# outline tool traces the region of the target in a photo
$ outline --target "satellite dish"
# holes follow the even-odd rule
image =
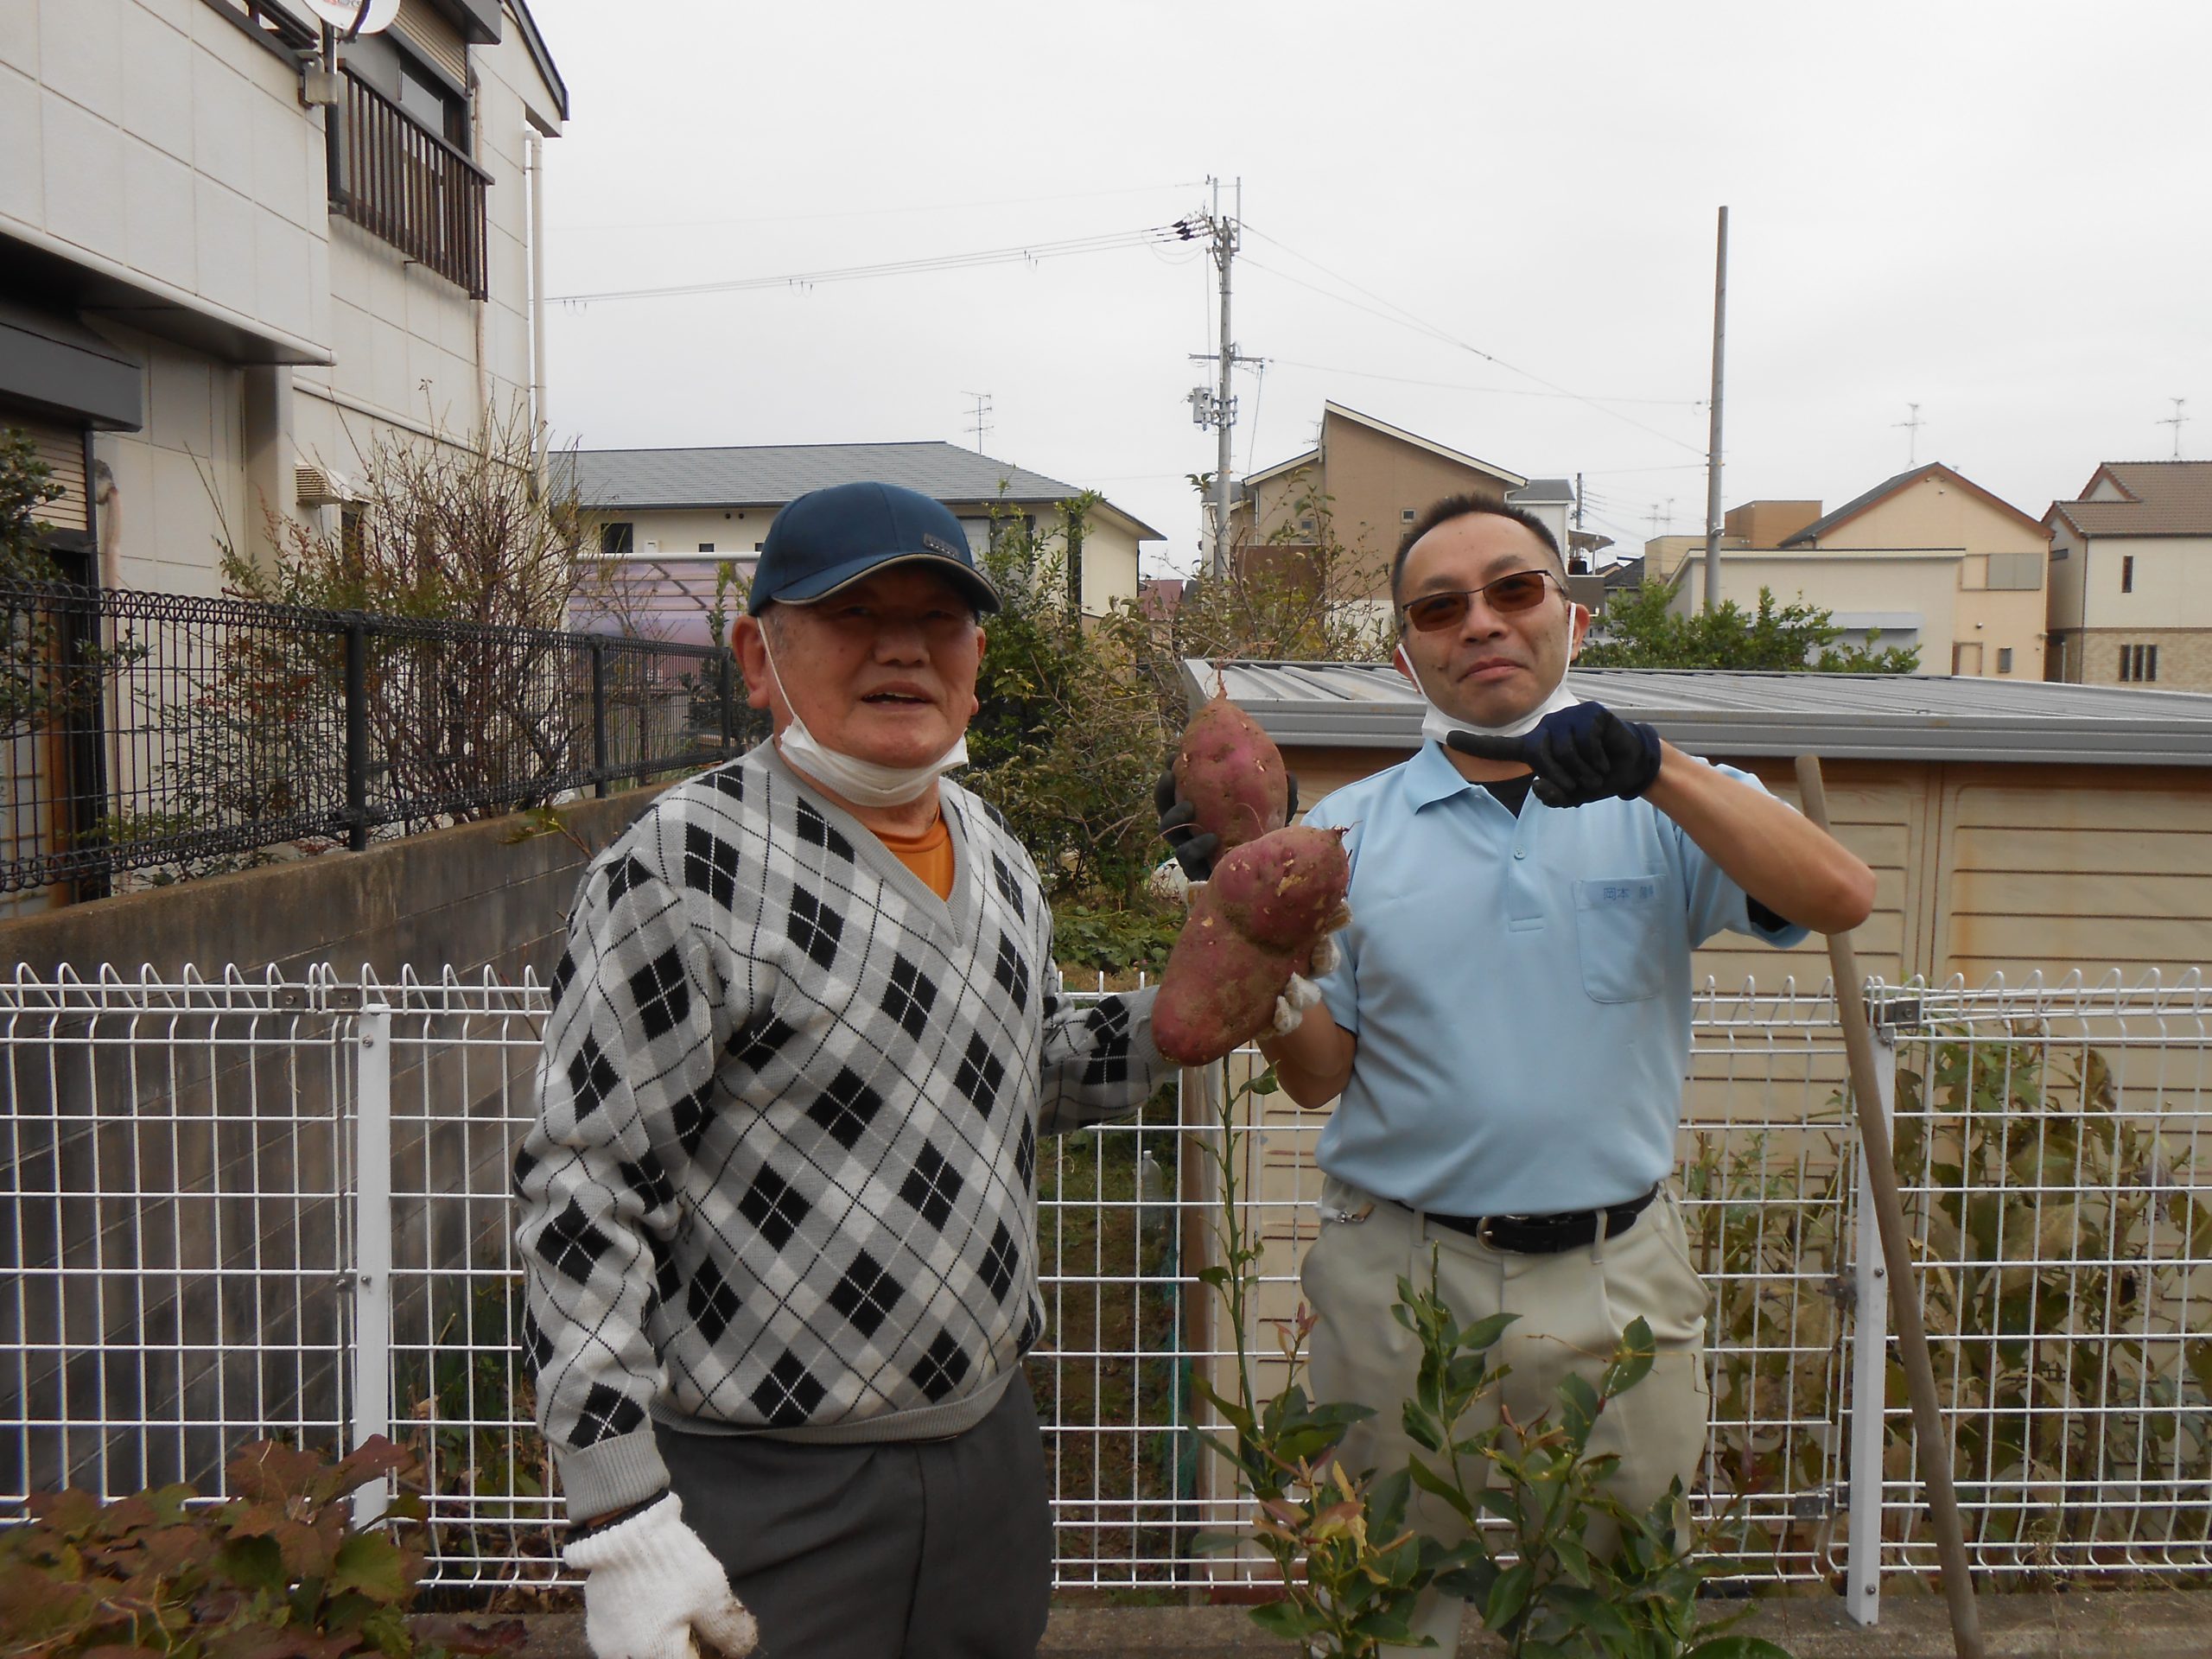
[[[401,0],[301,0],[307,9],[348,38],[379,32],[388,28],[397,15]]]

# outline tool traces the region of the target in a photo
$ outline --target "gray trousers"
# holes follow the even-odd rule
[[[1027,1379],[1017,1373],[988,1417],[963,1433],[944,1440],[808,1446],[758,1437],[693,1434],[656,1425],[656,1436],[688,1522],[724,1565],[734,1592],[753,1614],[760,1629],[760,1659],[1032,1659],[1045,1629],[1052,1580],[1052,1528],[1041,1438]]]

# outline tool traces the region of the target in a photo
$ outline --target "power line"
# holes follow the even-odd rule
[[[1259,270],[1344,304],[1450,345],[1542,386],[1697,454],[1705,453],[1696,446],[1606,405],[1599,400],[1557,385],[1485,351],[1323,264],[1255,226],[1252,232],[1316,270],[1389,308],[1381,311],[1248,258],[1248,264]]]
[[[969,208],[1090,200],[1198,188],[1204,181],[1079,192],[1057,192],[1039,195],[826,211],[804,213],[748,216],[714,219],[566,225],[548,227],[554,233],[652,229],[697,229],[718,226],[835,220],[926,212],[948,212]]]
[[[1408,385],[1510,397],[1563,399],[1586,402],[1658,405],[1674,407],[1702,407],[1705,401],[1644,397],[1586,397],[1573,392],[1502,387],[1388,374],[1377,372],[1278,358],[1270,360],[1288,366],[1295,366],[1326,373],[1341,374]]]
[[[973,251],[778,275],[721,279],[692,283],[550,296],[556,303],[579,304],[608,301],[674,297],[785,287],[805,288],[829,283],[965,269],[1014,262],[1038,263],[1046,259],[1138,246],[1174,237],[1172,226],[1149,228]]]

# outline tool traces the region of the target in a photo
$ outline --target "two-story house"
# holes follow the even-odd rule
[[[2049,628],[2051,644],[2046,677],[2077,683],[2139,683],[2174,690],[2212,690],[2212,461],[2103,463],[2076,499],[2054,503],[2043,522],[2050,537]]]
[[[584,555],[591,570],[577,601],[580,625],[606,626],[595,610],[630,613],[616,620],[676,638],[703,639],[700,623],[715,604],[721,569],[748,578],[769,525],[784,504],[810,490],[869,479],[906,486],[946,505],[961,521],[978,554],[1011,522],[1020,520],[1058,560],[1084,614],[1102,616],[1113,604],[1138,601],[1140,546],[1165,540],[1160,532],[1103,499],[1090,509],[1071,545],[1065,545],[1059,508],[1084,493],[1081,487],[942,441],[895,442],[581,450],[575,454],[575,486],[598,543]]]
[[[535,172],[567,114],[567,91],[524,0],[402,0],[391,29],[342,45],[297,0],[10,0],[0,7],[0,425],[29,430],[68,493],[43,511],[73,575],[106,585],[207,594],[219,588],[218,540],[251,551],[270,512],[335,527],[377,442],[400,433],[432,442],[467,436],[487,415],[543,416],[542,361],[531,272],[542,241]]]
[[[1729,511],[1719,553],[1719,598],[1750,608],[1764,587],[1783,602],[1801,600],[1829,613],[1847,643],[1917,647],[1923,675],[2043,678],[2044,548],[2037,520],[1945,465],[1931,462],[1894,475],[1828,513],[1818,501],[1756,501]],[[1654,561],[1677,581],[1675,608],[1694,609],[1704,598],[1702,541],[1671,536],[1648,546],[1647,570]]]
[[[1343,600],[1386,600],[1389,561],[1407,524],[1428,504],[1448,494],[1473,493],[1499,501],[1530,483],[1529,478],[1334,402],[1325,402],[1313,448],[1242,480],[1230,511],[1230,546],[1236,558],[1249,561],[1260,549],[1282,554],[1310,549],[1326,532],[1345,550],[1344,567],[1334,573]]]

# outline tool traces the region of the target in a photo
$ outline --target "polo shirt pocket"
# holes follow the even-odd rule
[[[1657,995],[1663,982],[1662,951],[1666,944],[1664,889],[1661,877],[1648,874],[1578,880],[1575,884],[1579,954],[1586,993],[1595,1001],[1611,1003],[1637,1001]]]

